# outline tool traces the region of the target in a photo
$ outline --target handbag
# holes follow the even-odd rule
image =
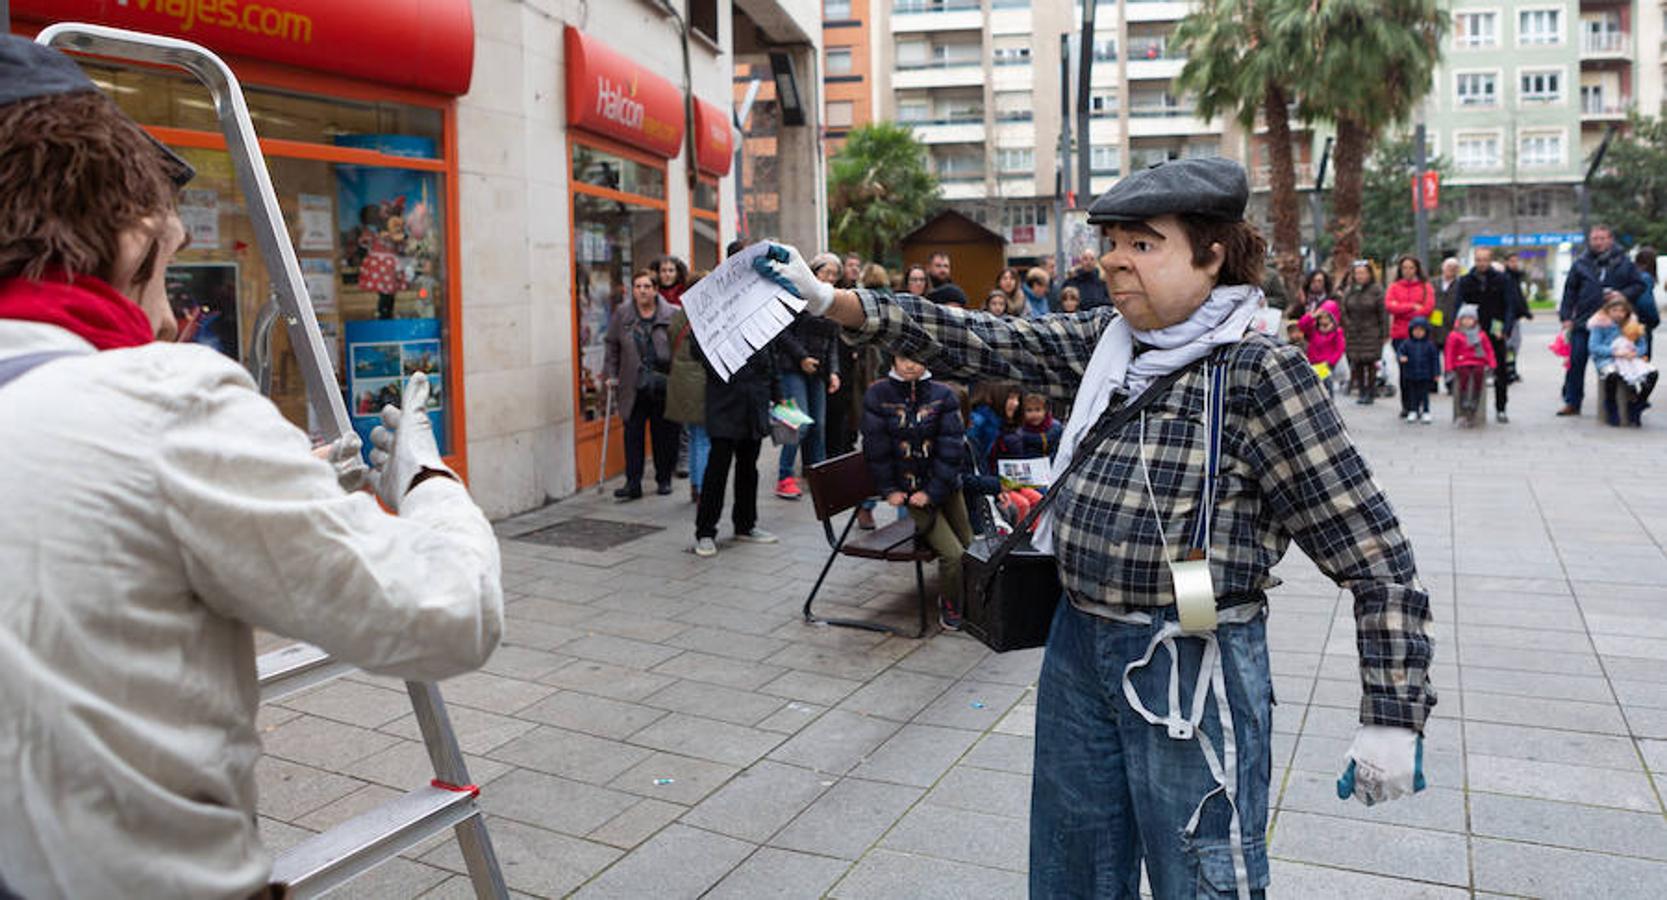
[[[978,536],[962,555],[963,591],[962,630],[998,653],[1044,646],[1062,589],[1054,556],[1034,548],[1030,542],[1031,528],[1058,495],[1060,486],[1092,455],[1092,451],[1161,396],[1182,377],[1205,363],[1210,355],[1157,379],[1136,401],[1106,411],[1079,443],[1067,468],[1055,474],[1050,489],[1008,536]]]

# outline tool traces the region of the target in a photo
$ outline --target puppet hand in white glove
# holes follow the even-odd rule
[[[418,480],[435,475],[456,479],[456,475],[441,461],[426,408],[430,393],[430,386],[426,374],[419,371],[411,376],[404,390],[400,407],[385,406],[381,414],[382,424],[375,427],[370,436],[373,449],[370,454],[372,469],[368,479],[384,503],[397,512],[405,496]]]
[[[342,435],[332,442],[315,448],[313,452],[320,459],[329,463],[335,471],[338,482],[343,490],[350,493],[357,490],[364,485],[368,476],[367,468],[361,455],[362,443],[357,434],[350,431]]]
[[[831,307],[834,297],[834,285],[820,281],[812,272],[797,249],[791,246],[771,243],[764,252],[753,260],[753,266],[760,275],[775,282],[796,296],[807,301],[807,311],[814,315],[823,315]]]
[[[1422,736],[1411,728],[1377,725],[1361,725],[1347,754],[1348,766],[1336,784],[1338,797],[1345,800],[1352,796],[1369,806],[1401,797],[1423,790],[1426,785],[1422,767]]]

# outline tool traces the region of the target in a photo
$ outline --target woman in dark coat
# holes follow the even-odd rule
[[[645,465],[643,440],[651,437],[658,494],[670,494],[678,448],[680,427],[664,417],[669,372],[672,362],[670,324],[675,309],[656,292],[654,274],[645,268],[632,275],[632,298],[614,309],[606,334],[604,371],[610,388],[616,389],[619,413],[625,424],[626,484],[613,493],[619,501],[640,499]]]
[[[1347,342],[1347,356],[1350,372],[1350,388],[1357,392],[1357,404],[1372,404],[1376,392],[1378,373],[1377,365],[1390,335],[1391,325],[1383,287],[1377,282],[1370,263],[1364,260],[1357,260],[1351,268],[1348,283],[1341,295],[1342,326]]]

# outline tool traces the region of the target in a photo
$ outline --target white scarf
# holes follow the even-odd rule
[[[1119,392],[1125,394],[1131,404],[1156,380],[1207,355],[1216,347],[1241,341],[1263,300],[1262,289],[1248,285],[1216,286],[1203,304],[1187,320],[1159,329],[1147,331],[1133,329],[1121,315],[1113,321],[1099,339],[1080,384],[1070,418],[1066,424],[1051,470],[1060,473],[1069,465],[1077,445]],[[1040,517],[1031,542],[1039,551],[1052,552],[1051,508]],[[1136,357],[1132,352],[1136,339],[1151,348]],[[1052,489],[1061,487],[1055,480]]]

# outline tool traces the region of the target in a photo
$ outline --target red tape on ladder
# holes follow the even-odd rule
[[[467,793],[472,797],[478,797],[480,793],[480,789],[477,785],[471,784],[461,786],[449,783],[435,777],[431,782],[431,786],[437,788],[454,792]]]

